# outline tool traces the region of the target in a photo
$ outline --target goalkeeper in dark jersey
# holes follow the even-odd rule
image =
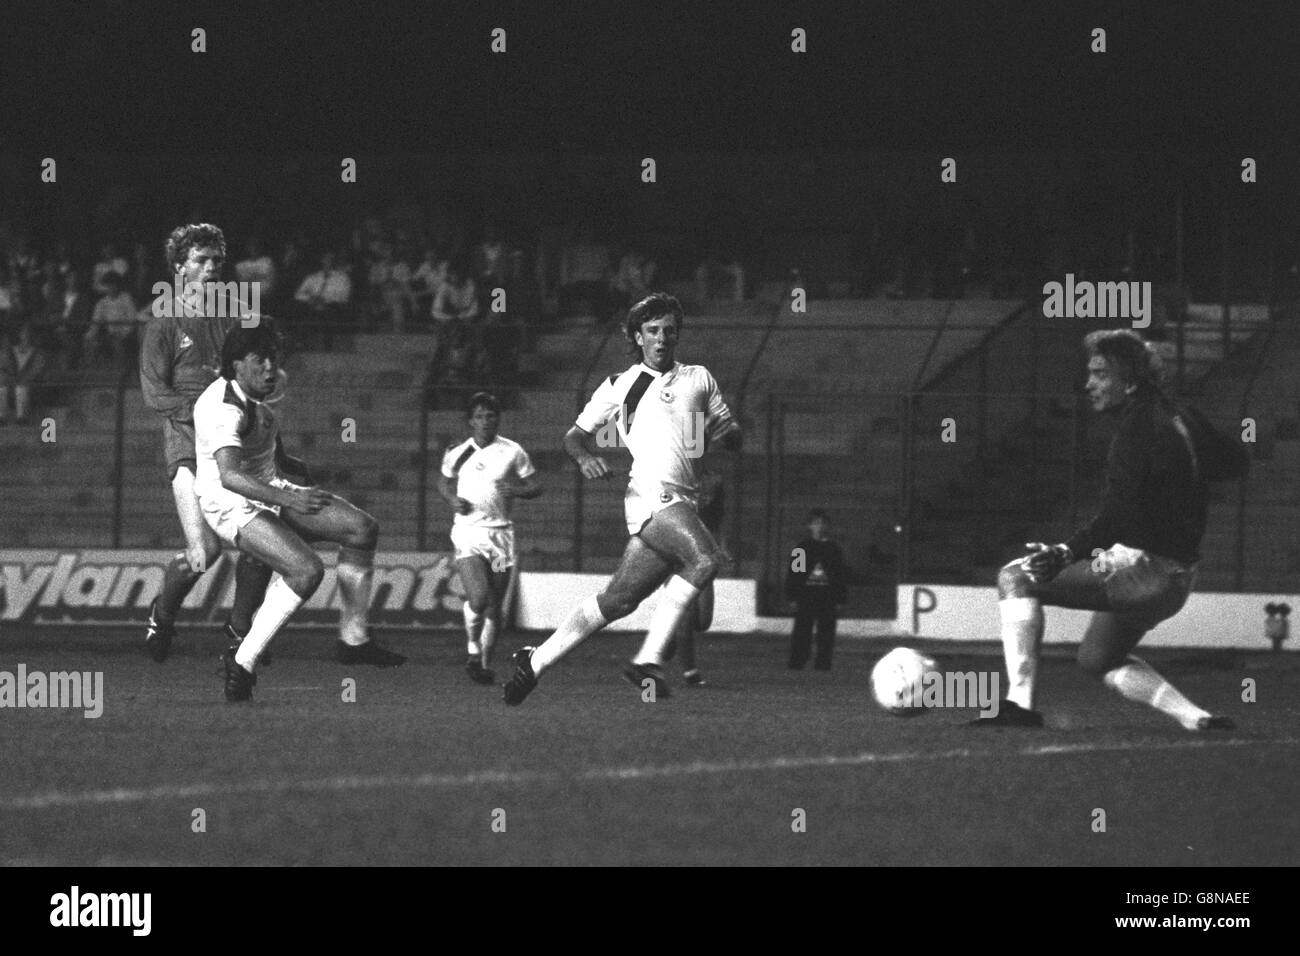
[[[1182,609],[1193,586],[1207,511],[1208,449],[1194,440],[1188,416],[1161,393],[1159,357],[1134,331],[1121,329],[1091,333],[1084,339],[1089,358],[1086,391],[1094,411],[1116,416],[1119,424],[1108,455],[1102,504],[1098,515],[1063,544],[1031,543],[1031,555],[1003,566],[998,577],[1002,639],[1009,681],[1008,695],[993,715],[972,721],[978,725],[1042,726],[1044,718],[1034,708],[1038,657],[1044,629],[1043,605],[1095,611],[1078,651],[1078,664],[1125,698],[1159,710],[1193,732],[1233,728],[1232,720],[1199,708],[1132,651],[1147,632]]]

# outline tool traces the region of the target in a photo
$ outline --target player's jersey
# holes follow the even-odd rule
[[[215,453],[223,447],[238,447],[245,473],[266,483],[276,477],[276,450],[279,430],[275,414],[266,404],[249,398],[234,380],[219,378],[204,390],[194,404],[196,461],[195,492],[201,497],[214,494],[222,488]]]
[[[241,301],[233,300],[227,302],[222,315],[213,316],[197,315],[181,299],[173,298],[169,316],[157,310],[144,329],[140,352],[140,364],[142,393],[146,405],[168,418],[182,422],[191,422],[193,403],[206,387],[219,377],[221,349],[226,334],[242,320],[236,316],[250,311]]]
[[[630,487],[666,500],[678,494],[694,501],[699,487],[694,464],[704,454],[705,446],[731,427],[733,419],[714,378],[703,366],[675,363],[667,372],[657,372],[640,362],[621,374],[611,376],[599,386],[575,422],[578,428],[597,436],[597,445],[612,443],[615,438],[628,448],[634,459],[630,475]],[[602,430],[612,430],[608,442],[602,441]]]
[[[454,524],[458,526],[505,527],[511,524],[509,512],[512,501],[499,492],[496,482],[514,477],[527,479],[536,471],[526,451],[517,443],[499,435],[488,445],[480,448],[472,437],[448,449],[444,456],[441,473],[447,478],[457,478],[457,495],[471,503],[473,510],[468,514],[455,514]]]

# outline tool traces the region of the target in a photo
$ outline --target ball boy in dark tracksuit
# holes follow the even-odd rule
[[[846,570],[841,547],[828,538],[829,520],[824,511],[816,509],[810,512],[809,535],[793,549],[785,583],[785,595],[796,607],[789,662],[789,669],[802,669],[808,661],[815,623],[817,649],[813,667],[820,670],[830,670],[839,606],[844,600],[846,593]]]

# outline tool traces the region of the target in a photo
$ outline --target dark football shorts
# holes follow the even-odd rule
[[[1089,624],[1078,650],[1078,662],[1087,670],[1100,674],[1120,665],[1147,632],[1182,609],[1194,586],[1197,566],[1117,544],[1106,551],[1099,568],[1094,568],[1094,559],[1079,560],[1068,566],[1050,581],[1034,586],[1032,593],[1047,605],[1098,612]]]
[[[164,453],[169,481],[174,479],[177,472],[181,467],[187,467],[193,473],[196,469],[195,430],[193,422],[178,422],[172,419],[163,419]]]

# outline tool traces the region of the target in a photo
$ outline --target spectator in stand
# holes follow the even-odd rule
[[[478,363],[478,356],[472,332],[467,325],[459,324],[452,327],[449,337],[445,365],[445,383],[451,385],[464,385],[470,383],[475,376]]]
[[[129,272],[129,264],[125,258],[117,254],[115,244],[107,243],[102,247],[101,258],[94,266],[93,275],[93,290],[97,296],[104,296],[114,292],[120,292],[126,288],[125,280]],[[108,275],[115,273],[123,280],[116,289],[111,289],[108,283]]]
[[[563,256],[564,238],[562,230],[557,227],[544,225],[538,231],[535,245],[534,268],[534,279],[542,307],[541,312],[548,318],[555,318],[558,307],[558,291],[560,275],[560,262]]]
[[[537,284],[536,271],[528,265],[525,251],[517,248],[511,250],[509,271],[511,278],[507,287],[509,312],[516,319],[523,335],[527,336],[527,325],[539,320],[543,310],[543,301],[541,291]]]
[[[133,336],[137,322],[137,310],[133,299],[125,287],[125,277],[113,271],[104,274],[104,285],[108,292],[95,305],[91,319],[91,326],[85,334],[85,343],[90,350],[92,356],[98,358],[111,354],[114,364],[120,363],[126,353],[128,342]]]
[[[48,317],[52,309],[56,307],[64,289],[64,278],[58,274],[56,263],[51,259],[43,265],[39,291],[39,301],[33,310],[33,314],[39,314],[43,322],[48,321]]]
[[[469,323],[480,315],[476,283],[462,263],[451,263],[448,267],[446,281],[434,297],[431,308],[431,314],[436,323],[444,327],[449,323]]]
[[[246,253],[243,259],[234,264],[235,279],[240,282],[258,283],[259,301],[268,302],[275,293],[277,280],[277,268],[273,259],[264,251],[262,243],[257,237],[251,237],[246,244]]]
[[[30,313],[35,314],[40,305],[39,294],[43,278],[41,265],[39,256],[31,250],[28,242],[25,237],[17,237],[9,259],[10,273],[12,278],[18,285],[21,301]]]
[[[302,253],[303,242],[296,238],[285,241],[276,264],[276,285],[274,294],[269,301],[269,311],[273,314],[277,312],[286,315],[293,311],[290,305],[292,297],[306,277],[308,268]]]
[[[92,317],[92,302],[81,273],[71,269],[65,276],[56,280],[47,299],[45,324],[54,334],[58,347],[63,353],[63,362],[66,369],[79,369]]]
[[[7,335],[22,314],[23,308],[21,292],[17,282],[7,264],[0,262],[0,339]]]
[[[412,276],[411,284],[415,314],[422,318],[432,316],[432,306],[435,299],[447,281],[448,262],[435,245],[429,244],[425,246],[423,260]]]
[[[295,294],[295,300],[303,306],[312,326],[312,331],[320,334],[320,339],[327,350],[332,346],[333,333],[346,317],[346,311],[352,297],[352,283],[347,271],[339,265],[335,252],[327,251],[321,255],[321,268],[304,279]]]
[[[716,300],[742,301],[745,297],[745,272],[739,259],[733,252],[717,256],[710,257],[696,269],[697,296],[699,301]]]
[[[129,277],[130,281],[128,286],[137,302],[144,302],[153,299],[153,283],[151,279],[157,274],[161,279],[161,271],[154,268],[151,258],[148,245],[142,242],[137,242],[134,247]]]
[[[611,282],[612,306],[616,312],[622,312],[651,293],[653,289],[652,285],[657,269],[656,263],[643,253],[636,249],[629,249],[620,261],[619,267]]]
[[[414,272],[415,265],[419,260],[424,244],[422,236],[417,236],[416,226],[399,225],[394,228],[392,244],[396,261],[405,263]]]
[[[66,241],[60,240],[54,244],[54,252],[43,260],[40,293],[41,298],[39,308],[41,313],[48,316],[57,305],[59,297],[68,289],[67,277],[76,270],[71,261]]]
[[[33,334],[35,343],[48,352],[52,352],[58,348],[58,316],[64,284],[63,280],[57,276],[55,263],[48,261],[42,267],[40,277],[27,311],[28,318],[33,322]]]
[[[593,315],[603,318],[609,313],[608,303],[610,272],[610,254],[608,248],[596,240],[590,230],[584,228],[573,242],[566,244],[561,255],[559,285],[560,310],[562,314],[572,314],[580,302],[585,302]]]
[[[497,389],[512,385],[516,382],[519,360],[519,351],[524,332],[520,323],[512,318],[510,313],[496,313],[489,311],[481,331],[480,384],[489,384]]]
[[[34,342],[32,324],[24,322],[19,327],[15,337],[11,340],[5,340],[3,350],[0,354],[0,425],[8,425],[11,392],[18,425],[28,424],[32,416],[32,388],[39,383],[47,365],[47,354]]]
[[[408,263],[396,258],[392,242],[384,241],[379,246],[379,258],[373,261],[370,267],[368,279],[372,307],[380,317],[380,321],[390,321],[394,332],[401,333],[405,331],[407,313],[413,308],[412,271]]]
[[[353,231],[351,238],[351,249],[355,260],[368,262],[382,259],[383,247],[386,242],[384,222],[377,216],[368,216]]]
[[[511,268],[511,248],[500,239],[495,224],[490,222],[484,226],[484,240],[475,246],[471,254],[471,269],[481,295],[486,299],[494,288],[507,288],[512,281]]]
[[[451,322],[442,334],[431,364],[430,379],[433,385],[434,407],[443,408],[454,407],[464,404],[465,390],[479,376],[481,355],[471,331],[463,322]]]
[[[69,243],[65,240],[59,240],[55,246],[55,251],[51,259],[58,275],[65,278],[75,270],[70,251]]]

